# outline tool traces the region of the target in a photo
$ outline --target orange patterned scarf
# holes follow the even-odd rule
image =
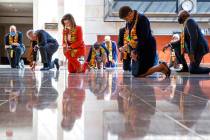
[[[18,34],[17,32],[15,36],[13,36],[9,35],[9,45],[12,45],[14,43],[18,43]]]

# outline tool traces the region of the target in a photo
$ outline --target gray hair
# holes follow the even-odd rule
[[[30,34],[33,34],[35,32],[31,29],[27,31],[26,34],[27,38],[31,40],[31,38]]]
[[[9,29],[11,33],[11,29],[14,28],[16,32],[17,30],[15,25],[11,25]]]

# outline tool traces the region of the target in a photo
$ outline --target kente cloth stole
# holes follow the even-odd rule
[[[123,54],[123,59],[127,59],[127,55],[129,54],[131,50],[130,50],[129,46],[133,49],[137,48],[138,42],[138,37],[136,32],[136,28],[138,20],[138,14],[136,14],[135,22],[131,30],[131,32],[128,27],[128,26],[126,27],[124,35],[124,46],[127,46],[123,49],[125,49],[125,52]]]
[[[92,48],[91,58],[90,62],[90,66],[95,66],[96,64],[95,65],[96,52],[94,48]]]
[[[181,38],[180,43],[181,50],[181,54],[184,54],[185,49],[184,46],[185,41],[184,40],[184,31],[182,31],[180,37]]]
[[[95,48],[92,48],[92,51],[90,63],[91,66],[96,66],[96,61],[95,63],[96,59],[96,54],[97,56]],[[105,50],[104,49],[100,47],[100,53],[101,55],[105,53]]]
[[[64,30],[64,42],[67,43],[67,41],[70,45],[71,44],[75,42],[77,38],[76,37],[76,28],[71,28],[73,29],[67,28]]]
[[[15,36],[13,36],[9,35],[9,45],[12,45],[12,43],[18,43],[18,34],[17,32]]]
[[[71,28],[71,29],[67,27],[66,28],[64,31],[64,41],[67,45],[71,45],[72,43],[76,42],[77,39],[76,36],[77,31],[76,33],[76,28]],[[77,52],[77,49],[72,49],[70,47],[72,46],[67,46],[71,49],[69,51],[70,51],[70,55],[71,57],[75,57]]]
[[[181,54],[184,54],[185,50],[185,35],[184,30],[186,26],[187,29],[186,24],[189,19],[190,18],[186,19],[183,25],[182,31],[180,37],[180,44],[181,50]]]
[[[109,52],[109,56],[107,57],[109,57],[109,61],[112,61],[113,60],[112,49],[112,42],[110,42],[107,46]]]
[[[136,31],[136,27],[138,20],[138,14],[136,14],[135,22],[131,30],[130,31],[127,25],[124,36],[124,45],[126,44],[130,44],[128,45],[131,46],[132,50],[133,49],[137,48],[138,43],[138,39]]]

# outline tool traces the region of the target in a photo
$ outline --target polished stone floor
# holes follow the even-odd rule
[[[112,70],[92,71],[85,74],[70,74],[63,68],[59,71],[42,72],[38,71],[33,72],[26,68],[25,70],[12,70],[8,68],[0,68],[0,140],[205,140],[210,140],[210,106],[209,102],[210,94],[210,75],[190,75],[186,73],[179,74],[175,73],[168,79],[164,79],[164,76],[157,74],[147,78],[133,78],[130,73],[125,73],[121,70]]]

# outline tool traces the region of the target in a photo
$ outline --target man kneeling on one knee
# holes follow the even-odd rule
[[[32,41],[36,41],[37,43],[37,44],[34,48],[35,50],[39,50],[40,52],[43,65],[43,66],[44,67],[39,70],[44,71],[54,68],[54,64],[55,65],[58,71],[59,67],[58,59],[56,59],[53,61],[52,62],[52,57],[55,52],[57,51],[59,46],[58,43],[50,34],[43,30],[38,30],[34,32],[33,30],[29,30],[28,32],[27,30],[27,37]],[[34,70],[36,65],[36,61],[34,61],[32,65],[32,70]],[[36,54],[38,53],[33,53]]]
[[[175,54],[178,61],[183,65],[183,69],[179,72],[188,72],[188,71],[193,74],[207,74],[210,72],[210,68],[204,67],[200,67],[200,64],[203,57],[205,55],[210,52],[209,51],[208,44],[203,34],[202,33],[200,28],[196,22],[196,21],[191,18],[189,13],[186,11],[183,10],[179,12],[178,19],[179,24],[182,24],[183,26],[183,31],[180,36],[180,40],[176,42],[171,43],[170,47],[171,46],[175,51]],[[189,57],[190,61],[189,69],[187,63],[184,56],[184,53],[187,53]]]

